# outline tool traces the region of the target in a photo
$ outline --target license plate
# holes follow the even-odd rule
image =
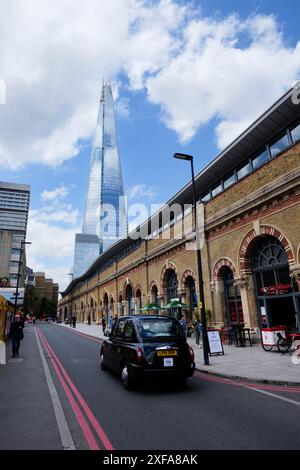
[[[160,350],[162,351],[157,351],[157,356],[177,356],[177,350]]]
[[[164,358],[164,367],[173,367],[174,363],[173,365],[173,358]]]

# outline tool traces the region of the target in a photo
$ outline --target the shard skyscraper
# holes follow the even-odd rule
[[[118,240],[127,236],[127,215],[119,153],[117,139],[112,90],[109,82],[103,82],[98,116],[92,151],[89,180],[82,231],[82,233],[75,236],[74,273],[75,278],[83,274],[101,253]]]

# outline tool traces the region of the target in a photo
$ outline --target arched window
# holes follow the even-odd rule
[[[255,274],[255,281],[258,289],[258,293],[262,293],[264,288],[272,286],[292,284],[291,283],[288,260],[287,254],[279,240],[271,236],[259,238],[252,251],[252,269]]]

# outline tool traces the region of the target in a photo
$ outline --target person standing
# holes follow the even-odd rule
[[[73,329],[74,328],[76,328],[76,318],[75,314],[72,318]]]
[[[102,325],[103,334],[105,332],[106,326],[106,320],[104,316],[103,316],[101,321]]]
[[[185,336],[186,339],[187,337],[187,326],[186,321],[183,315],[181,315],[179,322],[181,326]]]
[[[24,336],[23,332],[23,328],[20,315],[16,314],[13,322],[11,325],[10,331],[10,335],[12,342],[12,356],[14,357],[19,355],[20,342],[23,338]]]
[[[193,328],[195,336],[196,345],[201,348],[200,343],[201,325],[201,324],[198,313],[197,315],[196,313],[193,323]]]
[[[88,325],[91,325],[91,317],[89,313],[88,318]]]

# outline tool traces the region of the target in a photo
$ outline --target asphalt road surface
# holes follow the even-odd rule
[[[14,412],[5,417],[0,435],[0,448],[51,449],[73,448],[80,449],[152,450],[255,449],[300,449],[300,389],[234,382],[217,378],[196,372],[186,386],[176,386],[172,383],[140,385],[134,392],[124,390],[119,377],[112,372],[102,372],[99,363],[100,341],[57,325],[40,322],[36,326],[26,325],[24,343],[20,349],[25,361],[14,365],[14,372],[0,372],[12,389],[16,388],[20,375],[24,374],[24,394],[31,397],[25,411],[20,403],[13,408]],[[12,439],[11,434],[15,430],[16,418],[23,428],[24,439]],[[10,397],[10,401],[17,397],[15,390]],[[0,408],[0,416],[5,410]]]

